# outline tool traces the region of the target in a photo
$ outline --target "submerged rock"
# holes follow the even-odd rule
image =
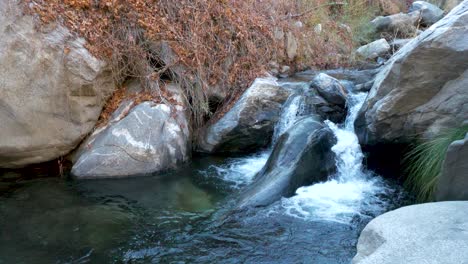
[[[457,126],[468,119],[468,66],[468,28],[465,23],[468,19],[468,1],[465,1],[444,18],[399,50],[387,63],[377,76],[374,84],[356,122],[356,128],[362,144],[373,145],[380,143],[408,143],[414,140],[414,136],[432,137],[444,128]]]
[[[357,247],[357,254],[353,260],[353,264],[392,264],[397,263],[418,264],[422,263],[435,264],[456,264],[465,263],[468,259],[468,221],[468,202],[441,202],[408,206],[384,214],[371,221],[365,228],[360,235]]]
[[[437,200],[441,201],[468,200],[468,133],[463,140],[455,141],[449,146],[438,182],[435,194]]]
[[[181,105],[170,106],[165,104],[157,104],[150,102],[141,103],[130,110],[132,102],[126,102],[114,113],[113,120],[107,126],[98,130],[86,141],[82,145],[76,155],[74,164],[71,172],[74,177],[81,178],[100,178],[123,177],[148,174],[173,168],[189,159],[189,132],[185,113]]]
[[[290,93],[289,91],[279,86],[274,78],[258,78],[252,85],[241,97],[236,103],[222,118],[202,129],[197,140],[197,151],[209,153],[235,153],[250,152],[268,145],[274,132],[274,127],[279,118],[282,105],[287,99]]]
[[[376,59],[376,58],[384,55],[388,52],[390,51],[390,46],[388,42],[384,39],[380,39],[363,46],[362,46],[356,50],[356,53],[361,57],[365,59]]]
[[[55,159],[73,150],[79,143],[94,127],[107,97],[115,88],[109,67],[102,61],[91,55],[85,47],[86,43],[84,39],[74,37],[66,28],[59,25],[52,29],[36,29],[33,17],[23,15],[16,1],[0,1],[0,144],[0,167],[9,168],[23,167],[30,164],[44,162]]]
[[[330,149],[336,142],[333,132],[321,122],[319,117],[315,116],[310,116],[299,120],[287,131],[281,136],[274,147],[273,151],[264,167],[256,177],[253,184],[248,187],[241,195],[238,205],[239,208],[261,206],[266,206],[278,200],[282,197],[287,197],[292,196],[299,187],[326,180],[328,176],[334,172],[335,168],[334,154]]]
[[[416,1],[412,3],[412,5],[409,10],[411,12],[415,11],[420,12],[421,21],[424,25],[429,26],[435,23],[441,19],[444,15],[444,11],[442,10],[438,7],[430,3],[423,1]]]

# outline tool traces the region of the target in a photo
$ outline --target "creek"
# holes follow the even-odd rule
[[[148,177],[113,180],[75,181],[55,178],[27,181],[16,185],[14,189],[0,197],[0,263],[223,263],[349,263],[356,252],[356,243],[360,232],[369,221],[378,215],[406,204],[407,200],[405,193],[397,183],[385,179],[366,169],[363,163],[364,156],[354,131],[354,120],[367,94],[349,94],[348,103],[348,116],[343,124],[326,123],[332,130],[337,140],[332,149],[336,156],[337,171],[327,181],[299,188],[294,196],[279,200],[269,206],[232,211],[232,206],[242,189],[255,181],[255,176],[267,162],[272,149],[266,149],[250,155],[229,158],[200,156],[194,158],[191,163],[175,171]],[[308,114],[301,91],[308,83],[288,82],[284,86],[299,91],[292,95],[283,108],[281,119],[276,127],[273,143],[299,118]]]

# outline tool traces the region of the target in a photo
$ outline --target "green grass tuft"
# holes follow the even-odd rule
[[[445,131],[433,139],[418,144],[404,156],[405,170],[407,177],[405,184],[412,192],[416,194],[418,201],[422,202],[433,201],[433,194],[435,190],[445,157],[447,149],[452,142],[458,140],[463,139],[468,131],[468,125],[462,125],[462,126]]]

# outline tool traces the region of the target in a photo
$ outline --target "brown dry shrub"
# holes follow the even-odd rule
[[[309,68],[330,68],[349,65],[354,44],[352,35],[355,31],[350,31],[341,24],[351,20],[346,17],[363,15],[367,8],[362,8],[369,0],[351,0],[334,2],[322,0],[158,0],[24,0],[26,10],[35,14],[44,25],[55,21],[62,23],[88,41],[88,48],[93,54],[110,62],[112,66],[116,83],[120,86],[128,77],[138,78],[148,92],[158,100],[165,100],[162,90],[165,81],[169,80],[177,83],[181,86],[191,110],[195,127],[202,125],[209,111],[208,102],[210,96],[218,94],[226,96],[225,105],[230,105],[255,78],[265,73],[268,62],[275,61],[283,65],[287,64],[298,70]],[[275,32],[292,32],[298,43],[298,56],[290,61],[286,55],[285,39],[275,37]],[[318,23],[322,23],[323,31],[318,35],[313,29]],[[305,25],[301,28],[295,27],[298,21]],[[348,12],[354,8],[354,13]]]

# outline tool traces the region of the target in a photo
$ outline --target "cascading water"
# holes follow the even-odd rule
[[[225,181],[232,183],[232,187],[237,188],[241,187],[252,182],[254,177],[263,167],[266,163],[271,153],[271,148],[258,153],[244,157],[230,159],[225,165],[217,166],[210,166],[209,171],[213,170]],[[306,83],[302,83],[298,86],[294,87],[296,92],[290,96],[284,105],[278,122],[275,127],[274,134],[271,145],[274,146],[274,144],[280,136],[284,133],[302,116],[306,114],[305,103],[303,92],[308,86]]]
[[[357,136],[354,132],[354,122],[361,107],[367,95],[366,93],[361,93],[357,94],[350,94],[348,100],[348,105],[349,111],[345,122],[342,127],[326,120],[326,123],[334,133],[337,139],[337,143],[332,147],[332,151],[336,154],[336,159],[337,173],[327,181],[298,189],[295,196],[282,199],[282,205],[287,214],[306,219],[320,219],[345,223],[350,222],[355,215],[361,215],[365,212],[378,213],[386,206],[377,195],[387,192],[388,188],[380,177],[374,175],[370,172],[364,170],[362,165],[363,155]]]

